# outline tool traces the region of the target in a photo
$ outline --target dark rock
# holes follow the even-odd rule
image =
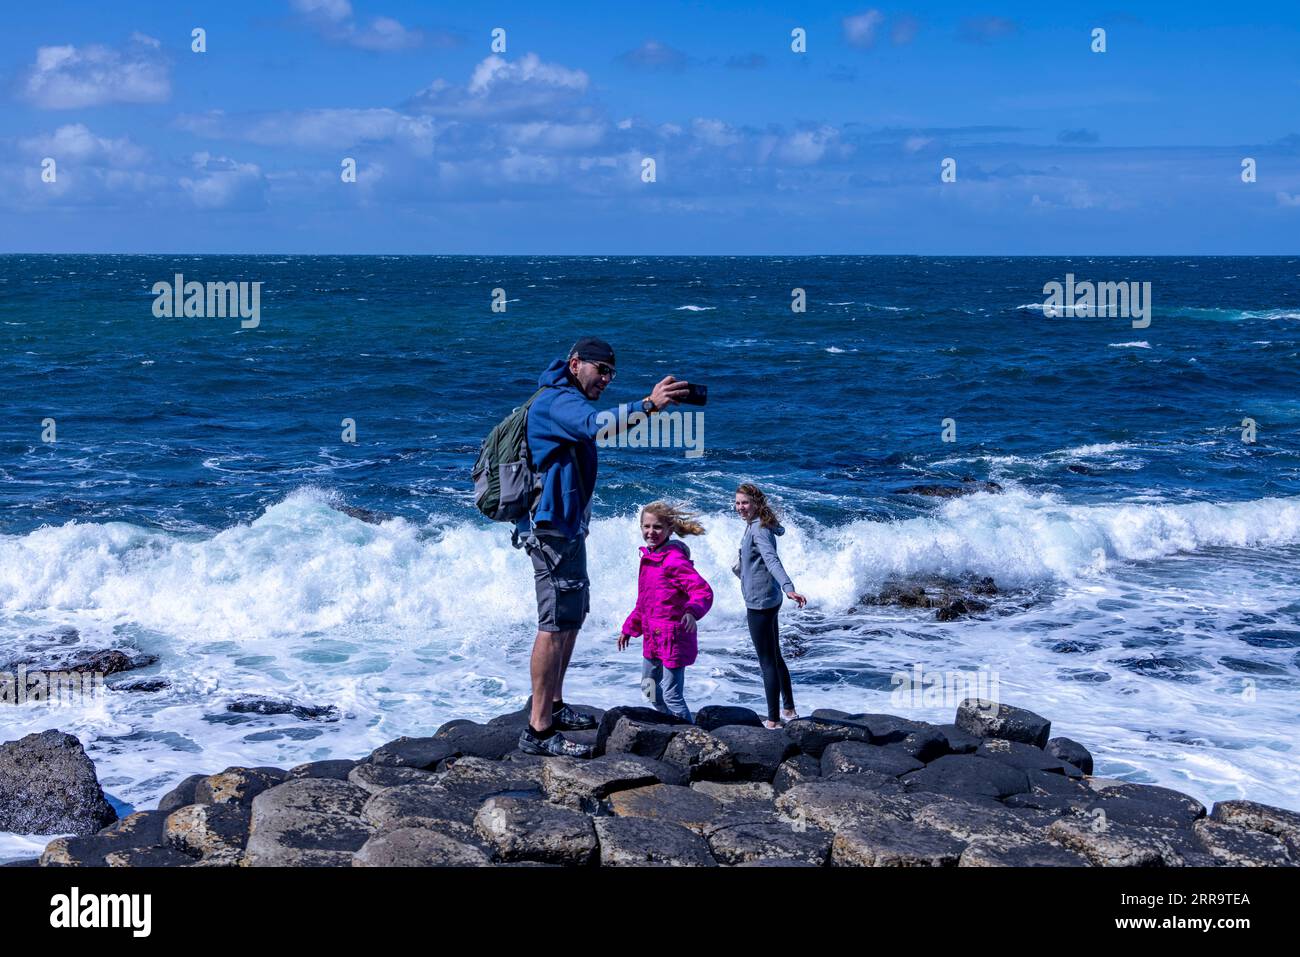
[[[94,765],[75,736],[54,729],[0,744],[0,830],[25,834],[71,834],[83,836],[94,834],[117,819],[116,813],[106,800],[98,782]]]
[[[797,824],[833,831],[881,818],[910,820],[911,810],[907,805],[893,799],[903,793],[895,778],[868,772],[832,780],[819,780],[795,786],[776,797],[775,805],[778,811]]]
[[[1047,753],[1077,768],[1085,775],[1092,775],[1094,766],[1093,757],[1087,748],[1077,742],[1065,737],[1057,737],[1049,740],[1045,748]]]
[[[662,756],[673,734],[673,730],[669,725],[644,723],[625,716],[619,719],[604,745],[604,754],[627,753],[658,759]]]
[[[105,864],[110,867],[146,867],[150,868],[192,866],[196,863],[193,857],[173,848],[163,847],[144,847],[142,848],[127,848],[108,852],[105,857]]]
[[[350,866],[353,853],[360,849],[371,836],[374,828],[361,816],[369,795],[364,789],[333,779],[305,778],[289,780],[257,795],[253,800],[249,839],[243,860],[244,866]]]
[[[445,725],[435,734],[435,738],[446,741],[454,754],[494,760],[499,760],[507,753],[518,747],[519,730],[509,725],[484,725],[471,722],[451,726]]]
[[[837,773],[859,773],[865,771],[872,771],[896,777],[925,767],[924,763],[914,758],[897,746],[884,747],[856,742],[839,742],[828,746],[823,753],[821,760],[821,772],[824,778]]]
[[[352,867],[466,867],[485,866],[491,863],[490,855],[480,846],[460,841],[449,835],[425,828],[401,828],[373,836],[352,856]]]
[[[1030,811],[1019,812],[1001,807],[942,802],[926,806],[912,815],[915,821],[941,831],[962,842],[980,841],[1001,846],[1029,843],[1051,843],[1046,829],[1054,821],[1050,815],[1036,815]]]
[[[1072,765],[1068,765],[1062,760],[1033,745],[997,738],[987,738],[975,752],[977,756],[997,761],[1022,770],[1035,770],[1060,774],[1072,777],[1081,777],[1083,773]]]
[[[709,705],[701,708],[695,715],[695,724],[706,731],[712,731],[717,728],[729,725],[736,725],[758,727],[762,727],[762,720],[758,714],[750,709],[737,706],[729,706]]]
[[[621,718],[627,717],[644,724],[658,724],[673,727],[686,726],[691,723],[676,716],[659,712],[652,708],[629,706],[618,706],[604,712],[600,718],[594,752],[597,757],[605,752],[605,744]]]
[[[1103,807],[1108,817],[1120,822],[1169,827],[1190,826],[1192,822],[1205,816],[1206,808],[1197,799],[1172,789],[1142,784],[1101,782],[1095,778],[1091,785],[1100,795],[1091,807]]]
[[[163,838],[166,844],[212,866],[238,866],[246,846],[251,825],[251,809],[232,803],[222,804],[195,804],[177,809],[166,816],[163,829]]]
[[[193,803],[204,804],[235,803],[249,807],[256,797],[286,780],[287,773],[278,769],[231,767],[202,779],[195,784]]]
[[[168,812],[173,811],[181,807],[196,803],[195,794],[199,782],[205,780],[207,776],[202,774],[194,774],[185,778],[159,801],[158,810]]]
[[[1000,799],[1015,794],[1029,791],[1030,785],[1025,773],[1019,769],[975,755],[947,755],[937,759],[921,769],[905,775],[902,780],[912,788],[949,793],[982,795]]]
[[[687,828],[671,822],[641,817],[598,817],[593,820],[599,843],[600,861],[601,866],[675,866],[702,867],[717,866],[706,841],[697,833]]]
[[[346,780],[353,769],[359,762],[346,759],[330,759],[301,764],[289,769],[288,778],[328,778],[340,780]]]
[[[609,804],[614,816],[642,818],[678,824],[700,834],[704,834],[709,825],[722,815],[724,806],[708,795],[688,787],[659,784],[616,792],[609,799]]]
[[[1206,866],[1218,863],[1204,848],[1189,828],[1165,828],[1123,824],[1096,819],[1061,818],[1048,828],[1049,835],[1067,848],[1084,856],[1095,866],[1121,867]]]
[[[473,820],[483,802],[468,794],[462,789],[448,789],[442,785],[412,784],[389,788],[372,796],[363,808],[363,818],[380,834],[411,828],[426,829],[447,835],[459,842],[474,845],[483,843],[473,825]],[[540,800],[540,792],[530,799]]]
[[[766,728],[737,725],[727,725],[713,730],[712,734],[725,745],[734,757],[737,774],[742,778],[771,782],[780,764],[797,750],[794,744],[782,729],[770,730]]]
[[[917,484],[908,486],[895,490],[895,494],[924,496],[928,497],[949,498],[982,492],[995,493],[1001,492],[1002,488],[998,483],[991,481],[977,481],[973,480],[958,486],[935,484]]]
[[[0,863],[0,867],[40,867],[40,858],[27,858]]]
[[[920,762],[926,763],[951,752],[947,736],[937,727],[915,731],[907,735],[897,746]]]
[[[819,719],[815,717],[796,719],[785,724],[785,733],[802,753],[816,757],[820,757],[827,745],[843,741],[857,741],[870,744],[872,731],[864,725],[849,723],[832,719]]]
[[[329,722],[338,721],[342,713],[337,707],[330,705],[308,705],[286,700],[279,700],[262,697],[244,697],[228,704],[226,710],[231,713],[265,715],[288,715],[305,720],[317,720]]]
[[[845,720],[868,728],[871,735],[871,743],[881,745],[901,743],[906,740],[909,735],[930,730],[937,726],[889,714],[868,714],[852,715]]]
[[[388,788],[408,784],[435,784],[438,780],[438,775],[434,772],[411,767],[371,764],[364,761],[356,765],[344,780],[354,785],[360,787],[373,794]]]
[[[166,678],[158,676],[138,677],[112,682],[107,686],[114,691],[137,693],[152,693],[167,689],[171,686],[171,682]]]
[[[379,525],[394,518],[392,515],[356,506],[335,504],[331,506],[343,514],[369,524]]]
[[[1007,705],[967,698],[959,705],[955,722],[958,728],[978,737],[989,738],[1000,738],[1034,745],[1041,748],[1046,745],[1050,732],[1050,721],[1028,710]]]
[[[674,732],[662,755],[662,760],[683,768],[691,780],[728,780],[737,776],[738,772],[736,760],[727,745],[700,727],[687,727]]]
[[[160,845],[164,842],[163,829],[167,814],[157,810],[133,813],[91,836],[60,838],[48,843],[40,858],[41,866],[74,866],[93,867],[108,866],[107,856],[112,853]]]
[[[971,597],[967,596],[953,599],[938,607],[935,616],[936,620],[943,622],[951,621],[988,610],[988,604]]]
[[[755,860],[786,860],[816,865],[823,865],[829,856],[832,834],[815,827],[793,826],[789,823],[773,820],[766,822],[746,822],[710,830],[707,836],[709,847],[715,859],[721,864],[736,865]]]
[[[1298,862],[1290,853],[1285,843],[1277,837],[1269,833],[1221,823],[1208,819],[1194,821],[1192,827],[1193,833],[1208,853],[1225,866],[1296,866]]]
[[[722,782],[705,780],[692,783],[690,787],[715,799],[724,808],[724,814],[733,810],[748,811],[757,811],[769,816],[774,814],[773,800],[775,795],[773,785],[762,781]]]
[[[602,801],[614,793],[659,783],[684,784],[687,778],[681,770],[665,763],[632,755],[608,754],[588,760],[557,758],[549,760],[542,767],[542,786],[550,800],[574,809],[592,812],[599,810]]]
[[[585,814],[543,802],[509,797],[493,797],[483,804],[475,818],[475,825],[481,837],[492,845],[503,861],[529,860],[560,865],[580,866],[590,863],[597,850],[597,837],[591,819]]]
[[[955,866],[965,848],[965,844],[940,831],[922,825],[890,819],[879,819],[839,830],[835,833],[832,852],[832,863],[837,866],[878,867],[930,867]]]
[[[1218,802],[1214,805],[1212,817],[1217,823],[1229,824],[1270,834],[1282,840],[1288,847],[1291,853],[1300,859],[1300,813],[1247,800],[1231,800]]]
[[[1086,858],[1055,844],[1017,844],[995,845],[976,842],[967,846],[958,863],[958,867],[1082,867],[1091,866]]]
[[[800,754],[786,760],[779,766],[773,781],[774,794],[780,794],[799,784],[820,778],[820,760],[808,754]]]
[[[433,770],[448,758],[461,753],[454,742],[448,738],[430,737],[411,737],[403,736],[376,749],[365,760],[372,764]]]
[[[944,735],[949,751],[956,754],[966,754],[975,752],[984,739],[976,735],[971,734],[959,728],[954,724],[937,725],[935,730]]]

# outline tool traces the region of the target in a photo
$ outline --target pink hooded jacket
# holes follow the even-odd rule
[[[688,547],[682,541],[670,539],[657,552],[641,547],[638,597],[636,606],[621,628],[624,635],[643,636],[643,658],[659,658],[667,668],[674,668],[695,663],[698,652],[697,635],[682,628],[681,617],[688,612],[698,621],[707,613],[713,602],[712,589],[694,568]]]

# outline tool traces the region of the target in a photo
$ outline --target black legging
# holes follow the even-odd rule
[[[780,605],[767,609],[747,609],[747,620],[751,638],[761,666],[769,721],[775,722],[779,721],[778,704],[782,699],[786,710],[793,710],[794,706],[790,674],[781,653],[779,640],[778,617]]]

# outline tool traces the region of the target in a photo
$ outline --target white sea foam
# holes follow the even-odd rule
[[[683,306],[677,307],[675,311],[691,311],[695,312],[704,311],[711,311],[716,309],[717,307],[712,306],[684,305]]]
[[[1148,341],[1134,341],[1119,343],[1111,343],[1107,345],[1112,348],[1137,348],[1150,349],[1151,347]]]

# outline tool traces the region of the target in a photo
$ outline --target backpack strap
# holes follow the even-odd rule
[[[536,538],[536,526],[534,517],[535,505],[529,511],[529,538],[522,541],[518,538],[518,527],[512,529],[512,547],[527,549],[528,541]],[[576,453],[576,449],[574,443],[567,443],[568,452],[575,469],[575,476],[580,494],[585,499],[587,495],[582,476],[581,465]],[[547,389],[557,389],[565,386],[545,385],[538,389],[524,406],[529,409],[533,402]],[[525,419],[525,434],[524,445],[531,461],[531,451],[527,439],[527,423]]]

